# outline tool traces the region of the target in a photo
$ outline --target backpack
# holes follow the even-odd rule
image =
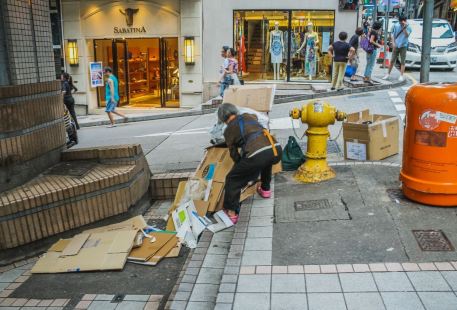
[[[298,143],[294,137],[290,135],[288,142],[283,151],[282,158],[282,167],[284,171],[295,171],[304,163],[306,159]]]
[[[372,53],[374,51],[374,47],[373,44],[371,44],[368,36],[364,36],[361,38],[360,45],[364,51],[368,53]]]

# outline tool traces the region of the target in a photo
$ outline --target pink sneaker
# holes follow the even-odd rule
[[[237,223],[239,219],[239,215],[231,215],[233,216],[229,215],[229,213],[225,210],[224,209],[224,214],[225,212],[228,217],[229,217],[233,224],[237,224]]]
[[[272,194],[271,190],[266,191],[265,189],[264,191],[260,185],[257,190],[258,194],[263,198],[267,198],[265,199],[271,198],[271,192]]]

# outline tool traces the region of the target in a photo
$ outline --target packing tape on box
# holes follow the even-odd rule
[[[381,121],[381,124],[383,132],[383,137],[386,138],[387,138],[387,131],[386,120],[382,120],[384,121]]]

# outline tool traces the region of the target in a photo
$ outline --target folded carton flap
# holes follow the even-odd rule
[[[127,256],[123,253],[111,253],[113,254],[106,255],[104,258],[103,262],[100,267],[100,270],[119,270],[123,268],[127,260]]]
[[[151,243],[149,238],[144,238],[141,246],[137,248],[132,249],[128,257],[129,259],[146,261],[147,260],[160,250],[160,248],[166,244],[175,234],[158,232],[150,233],[150,235],[156,238],[156,241]]]
[[[60,239],[60,240],[51,246],[48,250],[48,252],[61,252],[69,245],[72,240],[73,239]]]
[[[369,120],[369,109],[366,109],[359,112],[351,113],[347,115],[346,122],[353,123],[361,123],[361,122]]]
[[[150,265],[155,265],[172,250],[175,248],[179,241],[175,234],[158,252],[147,261]]]
[[[222,193],[224,189],[224,183],[217,182],[213,182],[211,192],[208,200],[209,204],[209,206],[208,211],[213,212],[216,208],[218,203],[221,198]]]
[[[207,214],[210,202],[208,201],[197,200],[193,200],[195,207],[199,216],[206,216],[206,214]]]
[[[138,231],[134,230],[130,230],[132,231],[121,231],[117,232],[115,237],[114,238],[108,251],[109,254],[116,253],[129,253],[132,248],[133,244],[133,242]]]
[[[63,257],[64,256],[69,256],[78,254],[78,253],[83,246],[89,237],[91,235],[87,233],[83,233],[78,235],[77,235],[71,239],[69,243],[62,252]]]

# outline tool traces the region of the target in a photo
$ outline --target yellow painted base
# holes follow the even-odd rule
[[[298,181],[304,183],[317,183],[332,179],[336,177],[336,174],[332,168],[330,168],[325,160],[321,161],[309,160],[301,166],[297,171],[294,177]]]

